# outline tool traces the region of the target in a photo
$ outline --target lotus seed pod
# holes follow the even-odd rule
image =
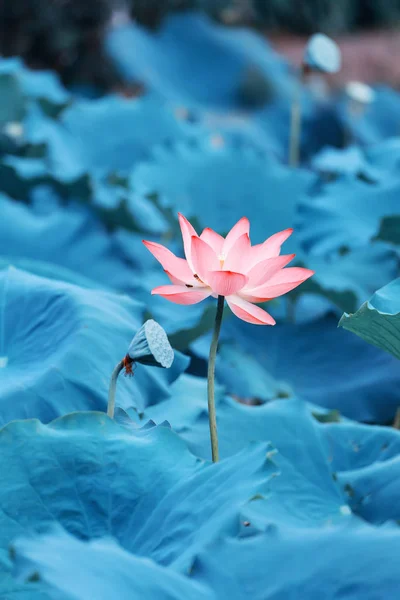
[[[314,34],[309,40],[305,50],[304,59],[304,63],[309,69],[327,73],[335,73],[339,71],[341,67],[341,53],[339,47],[331,38],[323,34]]]
[[[346,85],[345,90],[346,94],[352,101],[357,102],[361,104],[369,104],[373,102],[375,97],[375,93],[373,89],[368,85],[358,81],[351,81]]]
[[[172,365],[174,358],[174,353],[164,329],[155,321],[151,319],[146,321],[133,338],[128,350],[128,356],[134,361],[146,365],[168,368]]]

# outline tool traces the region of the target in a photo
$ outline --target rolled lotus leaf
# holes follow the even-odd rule
[[[310,38],[305,50],[304,59],[304,64],[312,70],[329,73],[335,73],[339,71],[341,67],[341,53],[339,47],[332,39],[325,35],[319,33],[314,35]]]
[[[128,350],[128,356],[135,362],[147,365],[168,368],[172,365],[174,358],[174,352],[171,346],[165,331],[156,321],[151,319],[146,321],[133,338]]]

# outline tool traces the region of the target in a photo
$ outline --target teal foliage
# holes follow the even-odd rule
[[[54,590],[62,591],[66,597],[85,600],[93,594],[97,600],[107,600],[117,593],[120,600],[144,597],[150,600],[185,600],[189,598],[196,600],[214,600],[215,596],[210,589],[156,563],[150,559],[132,555],[124,550],[111,540],[98,540],[86,543],[62,532],[45,535],[36,539],[20,539],[14,544],[13,549],[17,557],[17,571],[20,581],[32,575],[43,579]],[[32,585],[29,593],[34,593]],[[35,598],[39,595],[36,591]]]
[[[400,549],[399,434],[398,430],[400,397],[399,290],[399,190],[400,143],[397,134],[399,93],[376,87],[376,102],[354,119],[340,96],[321,102],[310,87],[301,92],[303,123],[300,168],[287,167],[290,107],[296,75],[259,35],[244,29],[227,29],[195,11],[169,15],[158,30],[148,31],[138,23],[109,28],[106,47],[126,81],[145,84],[142,97],[83,94],[83,87],[66,90],[54,73],[28,70],[18,59],[0,60],[0,425],[0,581],[0,598],[24,600],[130,598],[270,600],[337,598],[374,600],[395,597],[400,583],[396,560]],[[216,400],[221,462],[211,465],[207,400],[207,362],[215,311],[215,297],[193,306],[179,306],[149,292],[168,278],[141,240],[161,243],[182,258],[183,247],[176,214],[180,210],[199,231],[210,226],[223,235],[244,215],[250,219],[252,244],[289,227],[295,228],[281,252],[297,254],[292,264],[312,268],[316,274],[297,290],[265,304],[277,322],[275,327],[252,327],[225,310],[216,369]],[[132,338],[153,317],[167,331],[175,358],[169,370],[134,364],[134,377],[118,377],[115,421],[105,415],[110,374],[128,352]]]
[[[290,75],[286,65],[275,53],[262,37],[245,29],[228,29],[214,23],[206,16],[194,11],[188,11],[181,14],[169,15],[155,34],[138,24],[131,24],[111,31],[106,42],[109,53],[116,63],[123,77],[129,81],[140,81],[153,90],[172,100],[194,107],[206,106],[215,109],[253,108],[263,104],[290,86]],[[148,70],[149,62],[154,66]]]
[[[101,577],[106,592],[111,583],[122,599],[131,576],[142,566],[141,576],[135,585],[169,599],[191,589],[205,598],[221,597],[221,588],[233,586],[230,565],[235,565],[235,599],[245,597],[249,579],[256,594],[259,586],[261,560],[285,562],[303,545],[291,578],[266,579],[262,589],[272,595],[272,585],[282,598],[296,590],[300,576],[306,588],[325,595],[349,585],[353,599],[368,589],[374,591],[378,585],[389,591],[395,580],[393,563],[376,559],[395,550],[400,542],[399,530],[389,519],[398,517],[398,502],[389,506],[386,500],[398,496],[398,485],[386,486],[399,440],[398,432],[377,432],[366,426],[343,423],[323,425],[313,418],[302,401],[276,401],[258,409],[234,403],[225,411],[219,402],[221,439],[224,456],[232,455],[215,466],[193,456],[175,433],[163,426],[132,429],[116,424],[100,413],[74,413],[45,426],[34,420],[8,424],[0,433],[1,459],[0,466],[4,488],[15,492],[0,495],[1,541],[4,578],[8,586],[11,563],[5,552],[10,539],[19,579],[14,588],[35,600],[52,587],[74,598],[84,598],[91,580]],[[181,434],[198,455],[208,454],[207,423],[187,422]],[[334,564],[343,577],[317,577],[326,564]],[[75,584],[70,585],[71,566],[78,556]],[[350,548],[356,558],[350,564],[342,546]],[[248,442],[268,436],[278,450],[263,442]],[[323,564],[309,559],[315,551],[324,556]],[[37,581],[23,582],[25,577],[34,574]],[[42,537],[41,530],[51,527],[53,532]],[[176,409],[175,428],[183,413]],[[371,479],[371,472],[379,470],[379,480]],[[247,577],[238,565],[245,560]],[[208,556],[221,557],[217,563],[208,561]],[[369,547],[367,553],[359,551],[360,545]],[[59,531],[62,526],[74,539]],[[237,430],[238,416],[241,424],[240,437]],[[18,456],[13,453],[14,444],[18,444]],[[368,497],[368,510],[361,500]],[[376,569],[367,569],[372,560]],[[29,475],[30,486],[23,485]],[[377,528],[379,520],[387,525]]]
[[[400,304],[399,300],[400,280],[399,278],[393,281],[379,290],[353,314],[344,314],[339,323],[343,328],[354,333],[368,342],[390,353],[398,359],[400,359]]]
[[[83,288],[78,286],[36,276],[11,267],[0,272],[0,317],[2,325],[0,378],[2,390],[0,406],[0,419],[3,424],[15,419],[29,418],[35,416],[46,422],[60,415],[76,410],[92,409],[105,410],[108,385],[112,369],[127,352],[131,339],[142,323],[144,312],[144,305],[116,293]],[[171,370],[157,374],[149,367],[140,366],[134,381],[122,378],[118,391],[118,403],[124,408],[134,408],[142,412],[143,407],[154,402],[154,393],[158,399],[168,394],[169,383],[186,367],[188,362],[186,358],[178,356]]]
[[[338,316],[331,314],[300,323],[281,323],[273,328],[254,328],[250,337],[246,325],[233,318],[227,319],[224,325],[223,338],[225,342],[239,347],[233,365],[243,362],[243,368],[237,373],[232,374],[232,357],[234,351],[227,353],[223,350],[219,366],[220,376],[217,367],[217,376],[226,386],[229,393],[244,398],[261,398],[258,391],[260,367],[264,370],[261,381],[270,381],[269,386],[265,385],[262,400],[270,400],[283,395],[294,396],[331,410],[338,409],[344,415],[361,421],[387,423],[393,419],[399,402],[398,390],[399,377],[397,360],[348,332],[337,328]],[[210,340],[203,337],[192,344],[195,354],[206,359]]]
[[[278,231],[294,226],[296,205],[314,180],[313,176],[306,171],[293,172],[266,154],[255,150],[252,146],[238,147],[218,136],[209,136],[190,143],[178,143],[173,148],[165,147],[157,148],[153,159],[139,164],[132,174],[132,186],[144,193],[158,193],[162,203],[173,210],[174,215],[178,210],[189,217],[194,217],[202,227],[208,226],[216,230],[227,233],[232,225],[246,213],[251,223],[251,231],[253,243],[260,243],[267,237]],[[285,197],[285,204],[282,208],[276,204],[276,198],[280,193]],[[290,253],[295,246],[290,239],[284,247]]]

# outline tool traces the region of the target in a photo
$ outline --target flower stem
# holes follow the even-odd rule
[[[215,401],[215,390],[214,385],[215,381],[215,364],[219,337],[221,326],[224,307],[224,296],[218,296],[217,309],[213,333],[210,349],[208,367],[208,374],[207,378],[208,382],[208,407],[212,457],[213,462],[219,462],[219,457],[218,442],[216,416]]]
[[[115,402],[116,390],[117,380],[120,373],[123,369],[125,365],[124,360],[121,360],[116,366],[113,371],[111,377],[109,388],[108,400],[107,415],[112,418],[114,418]]]
[[[296,84],[291,107],[290,137],[289,148],[289,165],[293,167],[297,167],[299,163],[300,146],[301,128],[301,105],[300,101],[302,80],[300,79]]]

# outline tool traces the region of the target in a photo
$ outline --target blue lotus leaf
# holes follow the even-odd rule
[[[128,431],[101,413],[75,413],[61,418],[46,426],[36,420],[18,421],[9,424],[0,431],[2,493],[0,497],[0,554],[5,572],[11,566],[6,555],[7,545],[18,536],[58,524],[82,540],[113,535],[121,546],[138,557],[147,557],[176,571],[187,574],[195,555],[212,540],[222,534],[236,534],[238,517],[242,504],[257,493],[267,493],[276,468],[268,453],[270,446],[266,443],[252,445],[229,460],[216,465],[207,464],[191,454],[182,440],[167,427],[154,427]],[[331,513],[337,511],[330,499],[326,504]]]
[[[31,105],[24,121],[24,141],[34,146],[42,144],[46,145],[46,164],[49,172],[54,178],[65,182],[72,181],[84,176],[86,173],[85,168],[74,150],[73,143],[74,141],[72,135],[63,127],[61,123],[45,115],[40,107]]]
[[[4,125],[10,122],[22,122],[25,112],[26,104],[21,85],[18,79],[17,74],[21,64],[17,59],[10,59],[4,60],[0,59],[0,93],[1,97],[0,110],[0,126],[2,129]]]
[[[399,514],[398,507],[393,503],[393,499],[398,493],[398,483],[400,444],[400,436],[397,430],[392,428],[379,426],[367,426],[351,423],[342,423],[337,427],[333,424],[327,424],[321,430],[324,439],[329,452],[331,465],[353,511],[369,522],[379,525],[391,520],[398,520]]]
[[[0,378],[2,391],[0,419],[3,424],[13,419],[37,416],[46,421],[72,410],[83,410],[89,408],[105,410],[109,381],[113,368],[126,353],[132,338],[143,322],[144,306],[124,296],[97,290],[82,288],[62,282],[43,278],[11,268],[0,272],[1,321],[2,325]],[[121,377],[117,395],[117,403],[124,408],[134,407],[141,410],[148,404],[169,396],[169,384],[187,367],[188,359],[178,354],[171,369],[160,372],[141,365],[132,381]]]
[[[302,246],[306,252],[323,255],[343,248],[350,249],[366,245],[378,233],[381,221],[384,216],[399,214],[398,199],[400,191],[400,183],[392,178],[387,182],[377,185],[371,185],[350,177],[344,177],[334,182],[325,186],[317,196],[304,196],[298,207],[297,229]]]
[[[343,311],[354,311],[364,299],[375,291],[377,287],[381,287],[393,279],[398,274],[398,259],[393,251],[383,242],[378,242],[361,248],[357,248],[343,255],[332,255],[328,257],[311,255],[299,255],[309,268],[315,270],[315,275],[292,293],[292,297],[295,298],[310,291],[324,295],[333,302]]]
[[[291,86],[291,78],[286,64],[279,58],[262,37],[246,29],[228,29],[214,23],[202,13],[188,12],[179,14],[168,15],[156,34],[137,24],[117,28],[111,31],[106,42],[107,49],[123,76],[129,81],[140,81],[151,89],[172,100],[198,107],[225,109],[253,107],[269,100],[273,93],[284,94]]]
[[[39,107],[32,106],[24,122],[24,142],[38,148],[44,146],[44,156],[27,160],[23,158],[10,156],[5,159],[2,165],[3,175],[3,189],[18,199],[28,199],[35,191],[35,187],[39,184],[48,183],[61,192],[68,192],[68,197],[79,197],[90,202],[108,226],[122,226],[129,229],[139,229],[153,233],[163,233],[167,227],[166,219],[150,200],[132,192],[124,186],[107,178],[94,176],[90,165],[85,164],[76,148],[76,137],[62,124],[44,115]]]
[[[362,113],[353,114],[349,108],[349,104],[347,98],[337,104],[337,108],[339,116],[355,141],[367,146],[372,144],[376,144],[386,139],[390,138],[399,131],[398,124],[398,115],[400,108],[400,93],[383,85],[374,88],[374,99],[372,103],[368,105]]]
[[[51,114],[56,115],[69,102],[71,97],[60,81],[59,77],[54,72],[48,71],[33,70],[25,66],[19,58],[9,58],[11,59],[0,58],[0,80],[5,76],[13,79],[13,85],[18,84],[13,88],[18,90],[18,96],[13,98],[17,101],[14,107],[14,110],[22,105],[22,99],[43,101]],[[8,96],[2,96],[2,108],[8,105]],[[10,118],[9,121],[19,121],[20,119]],[[9,84],[12,79],[8,79]]]
[[[90,101],[77,101],[64,112],[61,119],[61,124],[71,140],[71,149],[79,163],[92,172],[98,175],[116,172],[126,173],[139,161],[147,157],[152,145],[182,138],[192,131],[189,125],[175,116],[174,112],[156,97],[150,95],[135,99],[128,99],[112,96]]]
[[[21,581],[34,575],[49,584],[50,589],[62,592],[66,598],[77,600],[87,600],[91,597],[101,600],[108,600],[116,597],[120,600],[144,599],[149,600],[215,600],[214,594],[207,588],[170,569],[159,565],[150,559],[130,554],[111,539],[97,540],[90,542],[81,541],[63,532],[56,531],[36,538],[19,538],[13,545],[13,550],[16,554],[16,571]],[[35,586],[31,584],[29,592],[34,594]]]
[[[215,145],[213,137],[208,137],[189,143],[182,142],[171,148],[159,148],[153,160],[139,164],[132,174],[131,181],[133,188],[146,193],[157,192],[166,207],[173,208],[174,212],[180,211],[189,218],[194,216],[202,226],[212,228],[221,233],[227,232],[236,221],[245,215],[250,219],[253,243],[260,242],[270,235],[294,225],[296,204],[313,180],[313,176],[304,171],[293,171],[279,164],[273,159],[248,147],[239,148],[233,145],[224,143]],[[285,246],[285,251],[292,252],[296,246],[293,235]]]
[[[0,164],[0,191],[5,193],[16,199],[28,202],[36,186],[46,185],[56,190],[63,196],[68,198],[73,197],[78,199],[87,200],[90,196],[90,184],[87,174],[79,175],[75,170],[72,162],[64,175],[61,174],[59,166],[55,168],[50,157],[42,157],[30,158],[9,155],[4,157]]]
[[[222,458],[233,456],[253,441],[270,440],[278,452],[272,459],[280,469],[280,477],[273,483],[272,491],[281,490],[288,508],[292,494],[296,509],[290,514],[274,512],[270,505],[265,516],[273,514],[274,521],[281,519],[281,525],[287,525],[297,518],[300,498],[297,494],[306,489],[306,485],[314,486],[314,494],[318,495],[317,489],[339,505],[343,514],[350,514],[349,506],[354,514],[373,524],[383,524],[399,518],[400,511],[395,498],[400,497],[400,487],[397,475],[399,467],[400,433],[392,428],[357,424],[336,416],[336,422],[329,423],[329,414],[325,414],[328,423],[313,418],[316,414],[321,420],[318,407],[309,406],[297,399],[275,400],[259,406],[249,406],[222,395],[220,390],[217,399],[217,412],[219,445]],[[198,456],[209,457],[210,453],[206,395],[204,380],[185,375],[173,385],[172,398],[150,408],[145,413],[157,423],[167,417],[172,427],[187,443],[190,449]],[[316,512],[310,518],[309,527],[315,519],[319,511],[315,503]],[[342,494],[338,494],[335,481],[340,483]],[[324,507],[322,495],[319,507]],[[302,521],[308,520],[306,515],[302,515]],[[304,480],[300,485],[300,473]],[[293,485],[293,493],[287,487]],[[275,502],[270,496],[268,503]],[[196,409],[190,406],[194,402]]]
[[[222,332],[222,339],[234,341],[247,353],[256,357],[258,361],[274,379],[290,385],[295,395],[315,404],[331,409],[337,409],[345,416],[362,421],[386,423],[393,420],[399,401],[399,379],[398,364],[396,359],[346,331],[337,328],[337,317],[331,314],[312,322],[294,324],[290,323],[281,323],[273,327],[253,327],[233,317],[224,321]],[[192,345],[193,351],[203,359],[207,359],[206,345],[201,338]]]
[[[289,121],[289,105],[283,108],[281,103],[275,102],[266,108],[251,115],[245,114],[208,113],[203,116],[202,123],[211,133],[216,144],[221,137],[227,142],[238,146],[251,145],[284,163],[287,159],[288,149],[288,132],[287,125]]]
[[[284,382],[275,380],[261,365],[257,360],[255,356],[242,351],[240,348],[230,344],[222,344],[219,349],[218,354],[216,370],[216,376],[218,381],[224,385],[225,389],[243,402],[254,403],[262,403],[280,397],[288,397],[292,395],[292,391],[289,385]]]
[[[400,278],[397,278],[380,289],[353,314],[344,314],[338,324],[345,329],[354,333],[368,342],[390,353],[398,359],[400,359],[400,300],[399,296],[400,288]]]
[[[44,158],[24,158],[17,156],[5,156],[0,163],[0,182],[1,191],[21,200],[28,200],[31,187],[39,183],[47,183],[48,171]]]
[[[221,448],[239,446],[247,436],[275,439],[278,450],[276,454],[266,442],[253,443],[216,465],[208,464],[192,455],[174,432],[164,427],[128,430],[99,413],[74,413],[45,426],[35,420],[10,423],[0,433],[0,467],[3,491],[0,495],[1,549],[5,576],[11,567],[5,551],[9,543],[31,532],[58,525],[81,540],[113,536],[124,550],[110,545],[110,541],[99,541],[85,546],[88,566],[80,576],[83,585],[100,548],[112,550],[121,558],[121,568],[116,571],[115,587],[122,586],[131,569],[122,569],[129,559],[124,551],[130,552],[131,565],[146,558],[168,568],[167,572],[189,576],[192,581],[199,578],[199,568],[205,553],[219,545],[239,539],[246,547],[253,539],[269,540],[272,532],[277,545],[272,555],[286,556],[301,541],[312,546],[316,537],[320,541],[325,562],[335,559],[342,570],[349,561],[346,542],[352,547],[360,538],[381,553],[381,542],[391,532],[396,541],[400,536],[398,528],[378,528],[360,520],[346,502],[346,494],[334,480],[329,460],[329,446],[324,438],[324,426],[312,418],[302,401],[276,401],[258,408],[235,404],[230,416],[231,432],[221,426]],[[49,554],[42,540],[15,542],[23,573],[32,572],[33,562],[45,580],[50,571]],[[337,577],[313,580],[318,597],[328,597],[337,584]],[[83,556],[74,541],[58,535],[46,539],[63,553],[73,546],[78,553],[72,562]],[[236,549],[219,567],[220,576],[228,587],[233,573],[224,569],[240,556],[245,557],[244,550]],[[359,574],[349,570],[346,581],[352,591],[351,599],[356,600],[359,589]],[[247,578],[257,582],[257,559],[247,558]],[[52,583],[65,591],[66,575],[60,571]],[[222,584],[206,576],[204,588],[219,589]],[[287,591],[291,581],[284,575],[273,580]],[[241,580],[233,597],[242,598],[248,586]],[[209,443],[206,422],[199,448],[203,451]],[[20,594],[29,592],[34,600],[34,582],[19,588]],[[332,541],[342,542],[340,561]],[[265,596],[265,585],[255,585],[260,598]],[[357,457],[352,449],[348,454],[348,468]],[[96,575],[108,582],[104,569]],[[364,577],[364,559],[360,558],[359,566]],[[73,567],[68,559],[58,564]],[[328,431],[327,441],[338,430]],[[392,585],[396,570],[391,568]],[[396,488],[391,496],[395,499],[398,492]]]
[[[396,529],[382,530],[360,524],[358,528],[336,527],[309,530],[300,526],[295,530],[292,525],[275,526],[273,520],[265,523],[261,534],[244,539],[238,538],[225,538],[211,546],[199,556],[193,570],[193,578],[200,583],[207,582],[221,599],[225,597],[235,600],[286,600],[301,595],[308,600],[318,600],[322,598],[345,598],[349,600],[372,600],[395,597],[399,580],[397,572],[397,556],[400,549],[400,536]],[[283,568],[283,565],[290,565],[290,569]]]
[[[391,137],[378,144],[375,144],[369,147],[365,148],[365,155],[374,167],[384,170],[394,170],[398,172],[400,167],[400,137]]]
[[[103,179],[94,179],[92,183],[93,196],[92,205],[100,215],[102,219],[111,228],[120,227],[133,231],[141,231],[153,235],[165,233],[169,227],[167,219],[150,199],[127,188],[121,185],[115,185]]]
[[[61,82],[57,74],[51,71],[41,70],[34,70],[27,68],[23,68],[18,74],[24,95],[28,98],[40,101],[46,111],[55,116],[72,101],[71,95],[65,88]]]
[[[310,285],[304,293],[300,288],[299,293],[295,290],[264,305],[268,312],[274,317],[277,322],[306,323],[314,321],[328,314],[336,314],[339,318],[343,311],[337,306],[341,302],[346,303],[353,300],[353,295],[346,293],[342,294],[323,289],[320,285],[316,284],[312,286]]]
[[[58,207],[45,214],[40,210],[37,212],[30,207],[0,195],[0,209],[2,216],[0,223],[0,255],[8,258],[10,263],[23,259],[38,261],[66,269],[106,287],[110,287],[127,292],[132,292],[141,285],[135,262],[125,254],[117,239],[106,231],[102,223],[90,213],[89,209],[81,206]],[[141,238],[130,233],[131,254],[142,251]],[[49,195],[45,192],[43,201],[47,203]]]
[[[331,147],[325,147],[316,155],[312,159],[311,164],[312,168],[326,175],[352,175],[361,178],[370,182],[378,182],[382,177],[380,170],[368,162],[362,149],[358,146],[352,145],[344,149],[340,149]]]
[[[27,258],[18,258],[0,255],[0,271],[13,266],[19,270],[25,271],[44,278],[59,280],[86,288],[98,289],[100,284],[67,268],[55,264],[34,259],[34,260]]]

